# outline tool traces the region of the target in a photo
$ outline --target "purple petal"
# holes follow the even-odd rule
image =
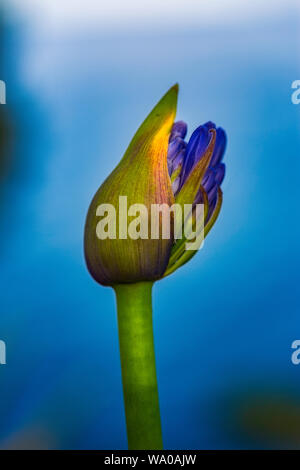
[[[174,195],[176,195],[176,194],[178,191],[180,183],[180,178],[178,177],[173,181],[172,186],[172,190]]]
[[[194,165],[201,159],[204,154],[207,147],[210,141],[211,137],[209,130],[206,126],[199,126],[193,133],[188,143],[186,150],[186,154],[182,172],[181,183],[181,187],[188,176]]]
[[[174,158],[173,163],[172,173],[177,170],[179,166],[182,166],[184,159],[185,153],[185,149],[182,150],[182,151],[178,153],[176,157]]]
[[[203,187],[207,193],[208,193],[215,183],[215,172],[213,169],[209,168],[208,168],[203,179],[202,183]]]
[[[216,129],[216,125],[211,121],[209,121],[205,123],[204,126],[206,126],[209,130],[212,129]]]
[[[214,168],[208,168],[204,177],[203,180],[202,184],[206,192],[208,197],[209,203],[210,204],[214,201],[217,196],[217,191],[223,180],[225,175],[225,165],[223,164],[219,164],[218,167]]]
[[[217,196],[218,186],[217,184],[214,184],[211,188],[207,193],[209,205],[210,206],[214,200],[215,200]]]
[[[186,144],[184,140],[179,137],[178,137],[169,143],[168,150],[167,158],[168,166],[168,170],[170,175],[170,177],[174,170],[174,164],[178,157],[178,155],[182,155],[182,152],[186,153],[185,152]]]
[[[215,179],[216,183],[220,186],[223,181],[225,174],[225,164],[221,163],[215,168]]]
[[[217,192],[216,190],[213,199],[209,200],[209,207],[207,215],[205,222],[205,224],[207,224],[211,217],[214,211],[217,204],[217,198],[218,200]]]
[[[227,140],[226,134],[224,130],[221,128],[217,128],[216,133],[216,141],[212,158],[210,164],[211,167],[218,165],[222,159],[223,156],[225,151]]]
[[[179,137],[183,139],[185,138],[187,131],[187,125],[186,123],[182,121],[177,121],[179,122],[174,123],[172,128],[169,140],[169,142],[171,142],[177,137]]]

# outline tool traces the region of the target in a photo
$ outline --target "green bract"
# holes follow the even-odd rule
[[[119,217],[119,196],[127,196],[127,207],[136,204],[142,204],[151,211],[151,204],[166,204],[170,206],[175,202],[167,166],[167,155],[169,135],[175,118],[178,90],[178,86],[174,85],[153,109],[137,131],[121,161],[100,187],[96,193],[89,207],[86,221],[84,245],[85,249],[85,256],[88,268],[95,280],[104,285],[112,285],[131,282],[156,280],[163,276],[167,266],[173,242],[172,228],[170,239],[163,239],[160,232],[158,239],[133,239],[129,237],[122,239],[119,235],[119,227],[122,222]],[[96,231],[98,222],[97,209],[100,204],[111,204],[116,210],[117,219],[116,226],[116,238],[98,239]]]

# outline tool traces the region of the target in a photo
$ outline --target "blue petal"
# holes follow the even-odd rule
[[[179,122],[174,123],[172,128],[169,140],[169,142],[171,142],[177,137],[179,137],[183,139],[185,138],[187,131],[187,125],[186,123],[182,121],[177,121]]]
[[[209,130],[212,129],[216,129],[216,126],[213,122],[209,121],[205,123],[204,126],[206,126]]]
[[[206,193],[208,193],[215,183],[215,172],[213,169],[209,168],[208,168],[203,179],[202,184],[203,188],[205,189]]]
[[[224,163],[220,163],[215,169],[215,179],[216,183],[220,186],[224,179],[225,173],[225,165]]]
[[[202,125],[197,128],[193,133],[187,145],[185,159],[182,172],[181,181],[181,187],[188,176],[194,165],[202,158],[209,143],[211,138],[211,135],[208,128]]]
[[[205,224],[206,225],[211,217],[215,209],[217,202],[218,197],[217,194],[217,190],[215,190],[214,193],[213,198],[211,193],[211,198],[209,198],[209,206],[208,212],[206,217]],[[209,197],[209,195],[207,196]]]
[[[178,137],[177,136],[174,140],[169,143],[168,150],[167,158],[168,166],[168,170],[170,175],[170,177],[173,172],[175,168],[174,165],[175,161],[176,161],[179,154],[182,154],[183,150],[185,153],[186,143],[182,138]]]
[[[216,141],[214,150],[212,158],[210,164],[211,167],[218,165],[222,159],[223,156],[225,151],[227,140],[226,134],[224,130],[223,129],[219,127],[216,131]]]

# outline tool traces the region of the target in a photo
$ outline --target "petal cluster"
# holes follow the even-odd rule
[[[217,218],[221,208],[222,200],[222,194],[221,187],[225,174],[225,166],[222,162],[223,156],[225,152],[227,139],[225,131],[210,121],[198,127],[192,134],[188,142],[184,141],[188,130],[186,123],[182,121],[178,121],[173,125],[169,140],[168,152],[167,157],[168,169],[171,180],[175,201],[181,203],[204,204],[206,209],[204,219],[204,235],[205,237]],[[182,241],[179,241],[174,244],[167,270],[165,275],[168,275],[190,259],[196,253],[186,253]]]

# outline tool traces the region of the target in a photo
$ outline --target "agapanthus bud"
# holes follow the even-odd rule
[[[184,141],[187,131],[187,125],[182,121],[174,123],[177,102],[178,86],[174,85],[166,94],[152,111],[137,131],[120,163],[98,190],[93,199],[88,211],[85,230],[85,255],[89,271],[100,284],[113,286],[117,284],[156,280],[169,275],[192,258],[218,217],[222,203],[222,192],[220,188],[225,174],[225,165],[221,162],[226,146],[226,135],[223,129],[210,122],[200,126],[193,132],[188,142]],[[154,206],[169,210],[169,215],[165,220],[163,210],[155,220],[152,218]],[[194,237],[199,243],[187,246],[186,241]],[[201,223],[197,210],[199,205],[203,207]]]

